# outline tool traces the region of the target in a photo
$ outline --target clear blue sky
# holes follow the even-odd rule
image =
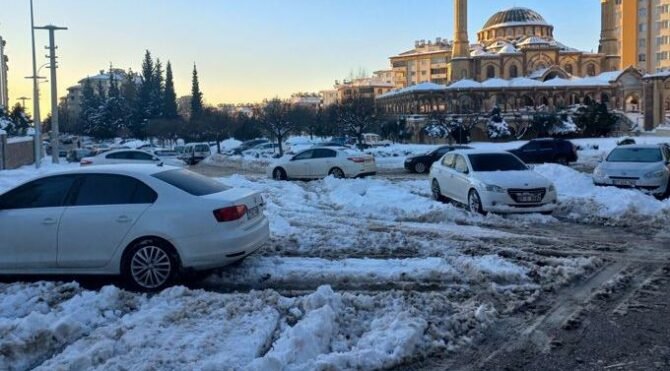
[[[163,61],[171,60],[174,68],[178,96],[190,92],[190,75],[193,62],[197,62],[206,101],[211,104],[258,101],[266,97],[285,97],[296,91],[316,91],[331,87],[334,80],[347,76],[349,71],[361,68],[371,71],[388,68],[388,57],[413,47],[414,40],[453,36],[453,2],[448,0],[63,0],[35,0],[36,26],[51,23],[70,28],[57,34],[61,67],[59,71],[59,95],[81,78],[107,68],[111,61],[116,67],[139,69],[144,50],[148,49]],[[476,40],[476,32],[495,11],[514,6],[530,7],[541,13],[555,28],[555,37],[567,45],[585,50],[597,50],[600,22],[600,2],[596,0],[470,0],[469,21],[470,41]],[[31,74],[28,0],[1,0],[0,33],[7,41],[6,51],[10,59],[10,96],[13,100],[22,95],[31,96],[31,82],[22,78]],[[43,46],[47,44],[46,31],[38,32],[38,61],[45,62]],[[48,100],[48,89],[43,89],[42,102]]]

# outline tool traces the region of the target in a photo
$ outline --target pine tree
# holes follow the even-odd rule
[[[200,90],[199,85],[198,75],[196,65],[194,64],[192,80],[191,108],[191,119],[198,119],[202,115],[203,109],[203,96]]]
[[[7,130],[8,134],[13,135],[25,135],[27,130],[29,127],[32,120],[30,118],[25,112],[25,108],[19,103],[16,103],[13,107],[9,115],[10,120],[14,123],[13,128],[10,128],[10,130]]]
[[[109,98],[118,98],[120,94],[119,92],[118,83],[117,85],[115,74],[114,74],[111,66],[110,65],[109,76],[109,87],[108,94]]]
[[[97,94],[99,98],[99,103],[100,105],[104,103],[106,100],[106,93],[102,80],[98,80],[97,89]]]
[[[150,53],[147,49],[142,65],[141,78],[141,84],[139,89],[138,98],[139,113],[140,115],[139,119],[143,120],[151,116],[152,109],[151,109],[154,86],[154,75],[155,77],[154,64]]]
[[[170,61],[167,62],[166,71],[165,86],[163,100],[163,117],[168,118],[173,118],[177,117],[177,108],[176,93],[174,87],[173,75]]]
[[[145,130],[145,124],[142,112],[143,107],[140,106],[138,87],[136,82],[137,76],[131,69],[129,71],[121,85],[120,91],[120,95],[124,101],[128,108],[128,112],[129,116],[128,121],[128,126],[129,134],[134,137],[142,138],[146,135]]]
[[[151,96],[150,111],[150,118],[160,117],[162,114],[163,103],[164,85],[164,80],[163,75],[162,64],[157,57],[154,67]]]

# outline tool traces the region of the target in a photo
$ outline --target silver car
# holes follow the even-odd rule
[[[596,185],[603,186],[613,186],[639,189],[658,198],[667,198],[670,194],[670,149],[664,145],[625,145],[616,148],[610,152],[606,159],[597,166],[593,175],[593,180]]]

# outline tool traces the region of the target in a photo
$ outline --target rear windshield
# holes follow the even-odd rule
[[[607,159],[608,162],[638,162],[645,163],[658,162],[662,161],[662,156],[660,148],[617,148],[611,152]]]
[[[153,177],[163,181],[188,193],[197,196],[202,196],[221,192],[230,189],[230,188],[210,178],[185,169],[174,169],[154,174]]]
[[[472,154],[468,155],[474,172],[510,171],[520,171],[527,170],[527,166],[513,155],[501,154]]]

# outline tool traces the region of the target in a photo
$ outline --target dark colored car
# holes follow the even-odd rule
[[[232,154],[236,155],[240,155],[245,151],[250,149],[258,145],[270,142],[266,139],[255,139],[253,140],[246,141],[242,143],[236,148],[232,149]]]
[[[556,163],[564,165],[568,165],[572,162],[576,162],[578,158],[577,151],[577,147],[569,141],[561,139],[534,139],[517,149],[508,151],[518,157],[526,163],[536,164],[541,163]]]
[[[441,146],[432,151],[428,152],[424,154],[408,156],[405,161],[404,166],[408,171],[416,173],[427,173],[430,169],[433,163],[437,161],[447,153],[456,150],[472,149],[471,147],[463,146]]]

